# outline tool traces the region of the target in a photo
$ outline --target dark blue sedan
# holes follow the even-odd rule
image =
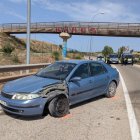
[[[51,116],[57,117],[61,117],[65,115],[69,112],[69,106],[100,95],[106,95],[107,97],[111,97],[115,96],[116,90],[119,83],[119,74],[117,70],[106,64],[102,62],[93,61],[89,60],[69,60],[67,61],[62,61],[56,62],[41,70],[34,75],[22,78],[9,82],[4,85],[2,90],[0,94],[0,103],[4,111],[9,112],[15,114],[26,116],[38,115],[45,114],[48,110]]]

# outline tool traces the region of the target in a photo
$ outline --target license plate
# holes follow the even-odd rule
[[[0,104],[5,105],[3,106],[7,106],[7,103],[1,100],[0,99]]]

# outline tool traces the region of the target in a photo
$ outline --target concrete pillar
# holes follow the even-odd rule
[[[60,36],[63,40],[63,44],[62,53],[63,60],[64,59],[67,57],[67,40],[72,36],[70,34],[64,32],[60,33],[59,37]]]

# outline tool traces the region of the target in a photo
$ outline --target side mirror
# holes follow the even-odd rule
[[[81,77],[72,77],[74,78],[70,79],[70,82],[76,82],[81,80]]]

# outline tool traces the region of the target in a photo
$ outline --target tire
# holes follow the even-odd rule
[[[49,110],[50,115],[54,117],[62,117],[69,113],[69,103],[67,98],[63,96],[60,96],[56,97],[53,99],[52,100],[49,104],[48,108]]]
[[[109,85],[108,88],[108,90],[106,94],[107,97],[110,98],[115,96],[116,92],[117,85],[116,84],[113,80]]]

